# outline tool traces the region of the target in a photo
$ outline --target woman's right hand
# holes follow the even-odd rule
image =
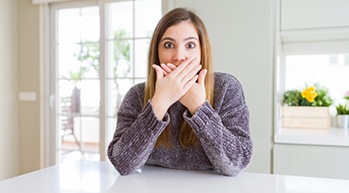
[[[151,100],[152,106],[153,104],[154,111],[158,119],[162,120],[167,110],[171,105],[177,101],[193,86],[196,81],[198,77],[197,72],[201,69],[201,65],[199,65],[196,58],[192,58],[187,60],[182,63],[175,69],[171,73],[164,77],[163,69],[159,65],[155,65],[151,66],[155,69],[157,77],[155,90],[155,94]]]

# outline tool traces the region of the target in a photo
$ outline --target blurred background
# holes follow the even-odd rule
[[[254,144],[254,153],[251,163],[245,171],[263,173],[349,179],[349,167],[345,160],[349,160],[349,144],[348,129],[338,129],[335,123],[336,105],[346,103],[344,95],[349,89],[349,2],[345,0],[219,0],[215,1],[203,0],[101,0],[97,1],[69,0],[0,0],[0,124],[0,180],[2,180],[50,166],[74,160],[84,160],[107,161],[106,150],[115,130],[116,122],[116,113],[124,96],[131,86],[145,81],[146,77],[148,48],[154,28],[163,14],[176,7],[187,7],[197,13],[204,22],[209,34],[213,52],[214,70],[234,75],[242,83],[251,116],[250,126],[251,134]],[[331,127],[327,129],[283,128],[281,123],[283,92],[293,89],[304,89],[306,84],[318,83],[327,87],[334,102],[330,108],[331,118]]]

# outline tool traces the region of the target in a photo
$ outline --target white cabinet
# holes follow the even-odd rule
[[[283,43],[294,42],[314,41],[345,40],[349,39],[349,0],[280,0],[280,6],[278,6],[280,22],[276,24],[280,26],[276,29],[280,30],[280,38]]]
[[[291,175],[304,176],[317,177],[332,178],[345,179],[349,179],[349,147],[342,147],[334,146],[336,147],[322,146],[302,145],[274,144],[274,155],[273,166],[274,174]]]
[[[349,0],[281,0],[281,31],[288,30],[310,29],[319,28],[330,28],[349,27]]]

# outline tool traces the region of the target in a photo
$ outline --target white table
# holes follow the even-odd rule
[[[67,192],[71,193],[78,192],[82,193],[87,192],[91,193],[96,192],[105,192],[112,193],[121,192],[130,193],[135,192],[154,193],[158,192],[177,193],[191,192],[210,193],[230,192],[243,193],[330,193],[336,193],[349,192],[349,180],[341,180],[277,175],[266,174],[250,173],[243,172],[238,177],[229,177],[221,175],[214,171],[187,171],[168,169],[160,167],[150,166],[146,166],[139,171],[127,176],[120,176],[109,162],[78,161],[54,166],[34,172],[6,180],[0,182],[0,193],[17,193],[21,192],[30,193],[44,193]]]

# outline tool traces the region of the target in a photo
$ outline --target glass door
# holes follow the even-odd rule
[[[79,4],[75,3],[59,4],[53,7],[52,11],[55,17],[55,43],[53,41],[55,53],[55,73],[54,84],[56,96],[55,97],[55,122],[56,146],[55,151],[56,163],[62,163],[67,161],[83,159],[94,160],[100,160],[99,146],[100,140],[100,96],[101,98],[100,89],[99,60],[100,18],[99,7],[96,2],[79,2]]]
[[[102,0],[98,1],[80,1],[51,4],[51,63],[52,63],[50,84],[53,101],[51,112],[51,128],[54,128],[52,140],[56,141],[51,149],[55,164],[75,160],[106,160],[106,149],[113,136],[115,130],[117,111],[124,96],[130,87],[138,83],[145,82],[146,78],[148,49],[151,36],[156,25],[162,15],[162,0],[133,0],[125,1]]]

